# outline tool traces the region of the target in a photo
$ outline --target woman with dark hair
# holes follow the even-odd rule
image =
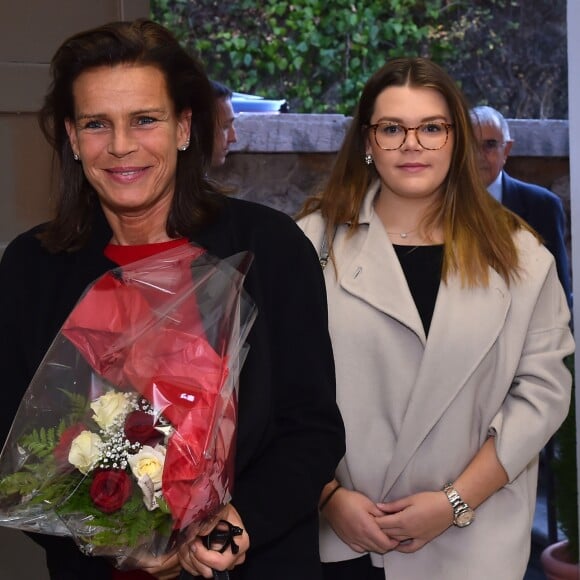
[[[344,451],[344,429],[335,401],[333,357],[328,336],[325,291],[316,255],[309,241],[288,217],[268,208],[223,196],[205,176],[211,163],[215,116],[213,91],[201,65],[187,54],[167,30],[149,21],[112,23],[72,36],[58,49],[51,64],[52,84],[41,112],[41,126],[59,158],[60,178],[54,218],[17,237],[6,249],[0,263],[0,359],[2,426],[0,437],[3,442],[21,398],[45,352],[86,287],[105,272],[181,244],[195,243],[221,259],[241,251],[250,251],[255,257],[244,284],[259,312],[248,338],[250,349],[240,376],[234,498],[218,516],[244,529],[236,539],[240,553],[208,551],[198,537],[175,554],[147,564],[147,572],[158,578],[212,577],[212,569],[231,569],[231,579],[320,579],[321,573],[317,541],[318,499]],[[114,570],[106,559],[83,556],[70,539],[35,534],[33,538],[46,549],[48,570],[54,580],[103,580],[136,576]]]
[[[552,257],[525,223],[494,200],[481,183],[477,162],[477,148],[465,100],[453,80],[436,64],[423,58],[401,58],[390,61],[370,78],[363,90],[359,104],[328,181],[320,195],[308,200],[298,222],[320,252],[325,269],[330,329],[337,371],[337,397],[347,432],[347,453],[321,495],[321,555],[327,580],[386,578],[390,579],[473,580],[522,580],[527,565],[536,495],[538,454],[567,414],[572,380],[562,360],[575,348],[568,326],[569,312]]]

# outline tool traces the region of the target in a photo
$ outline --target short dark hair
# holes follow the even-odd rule
[[[211,85],[214,93],[214,96],[219,99],[222,98],[230,99],[233,95],[232,90],[225,85],[219,82],[214,80],[210,80]]]
[[[65,125],[65,119],[74,119],[73,83],[83,72],[100,67],[123,65],[153,66],[162,72],[176,116],[188,109],[192,111],[189,149],[178,154],[175,191],[166,227],[169,236],[185,235],[206,220],[215,206],[214,187],[206,180],[206,172],[211,163],[214,129],[215,100],[210,82],[201,63],[189,55],[166,28],[149,20],[140,19],[132,22],[114,22],[76,34],[65,41],[55,53],[50,68],[52,82],[39,115],[40,127],[60,160],[59,190],[56,199],[56,213],[42,237],[45,244],[50,251],[71,250],[82,246],[87,240],[97,202],[97,195],[85,176],[81,165],[74,160]]]

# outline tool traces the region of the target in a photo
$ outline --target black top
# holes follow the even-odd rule
[[[424,326],[425,334],[428,335],[435,305],[440,282],[443,256],[443,245],[411,246],[393,245],[406,278],[411,293]]]
[[[332,479],[336,467],[345,450],[344,429],[335,399],[334,363],[328,331],[325,285],[314,247],[290,217],[269,208],[234,198],[224,198],[223,208],[215,222],[189,237],[219,259],[247,249],[255,258],[243,285],[256,303],[259,313],[247,339],[251,346],[240,377],[239,412],[233,505],[237,508],[250,535],[251,545],[246,561],[231,572],[232,580],[264,580],[275,577],[279,580],[320,580],[322,575],[318,551],[318,502],[323,485]],[[92,237],[86,246],[76,252],[48,254],[36,237],[39,227],[18,237],[6,249],[0,263],[0,442],[6,435],[21,398],[43,356],[86,286],[105,272],[117,266],[102,254],[113,234],[100,211],[94,218]],[[111,573],[103,559],[83,556],[70,539],[36,535],[34,539],[45,547],[51,578],[58,580],[107,580]]]

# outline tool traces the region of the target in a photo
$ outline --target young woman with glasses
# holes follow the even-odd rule
[[[392,60],[372,76],[364,88],[355,115],[324,190],[306,203],[298,222],[322,254],[329,306],[329,322],[337,373],[337,398],[347,429],[347,451],[333,478],[321,493],[321,553],[327,580],[369,578],[451,580],[522,579],[528,560],[536,490],[538,454],[565,417],[569,403],[571,380],[562,359],[575,348],[568,326],[569,312],[552,257],[525,224],[488,195],[478,175],[477,148],[465,100],[453,80],[433,62],[418,57]]]

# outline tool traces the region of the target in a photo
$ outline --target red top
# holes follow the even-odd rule
[[[184,237],[179,239],[171,240],[166,242],[138,245],[118,245],[108,244],[104,251],[105,256],[118,265],[123,266],[159,253],[188,243]],[[111,580],[150,580],[155,578],[146,572],[139,570],[121,571],[113,567]]]
[[[162,252],[188,243],[187,239],[182,238],[162,242],[149,244],[135,245],[118,245],[108,244],[104,251],[105,256],[120,266],[124,266],[137,261],[154,255]]]

